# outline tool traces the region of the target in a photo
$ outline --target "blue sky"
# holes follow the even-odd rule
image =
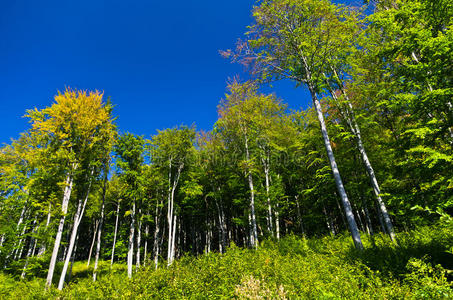
[[[210,130],[217,117],[216,107],[223,96],[228,78],[242,72],[243,68],[222,58],[217,51],[234,47],[236,40],[242,36],[251,22],[251,11],[254,1],[242,0],[218,1],[118,1],[114,0],[104,1],[83,0],[73,1],[3,1],[0,5],[0,144],[9,142],[11,138],[16,138],[30,126],[23,117],[26,109],[36,108],[41,109],[50,105],[57,90],[64,90],[66,86],[79,89],[102,90],[112,99],[120,130],[148,136],[156,133],[156,129],[162,129],[181,124],[196,124],[198,129]],[[275,93],[294,109],[307,106],[310,100],[304,90],[294,88],[290,82],[283,82],[275,85]]]

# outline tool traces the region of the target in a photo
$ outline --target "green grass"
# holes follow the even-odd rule
[[[45,293],[43,289],[44,279],[38,277],[25,281],[16,280],[10,275],[0,274],[0,298],[23,299],[57,298],[68,299],[90,299],[111,298],[128,299],[132,298],[153,299],[221,299],[228,298],[251,299],[337,299],[341,298],[354,299],[447,299],[453,297],[453,292],[448,272],[452,267],[453,228],[434,226],[420,228],[409,233],[401,233],[397,234],[399,246],[392,245],[384,236],[375,236],[374,245],[364,236],[366,250],[360,253],[353,249],[350,237],[346,234],[334,237],[315,238],[306,240],[293,236],[287,236],[278,242],[267,240],[261,243],[259,250],[244,249],[231,245],[226,254],[211,253],[197,257],[186,256],[175,262],[170,268],[144,269],[134,275],[132,280],[127,279],[124,265],[116,265],[112,272],[109,272],[109,263],[103,262],[97,283],[91,280],[92,266],[88,268],[85,261],[74,264],[72,282],[61,292],[53,288]]]

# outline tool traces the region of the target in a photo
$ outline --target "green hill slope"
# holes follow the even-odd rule
[[[440,299],[453,297],[451,278],[448,269],[452,269],[453,229],[448,227],[422,227],[412,232],[398,234],[399,246],[392,246],[384,236],[374,236],[374,246],[370,239],[365,240],[366,249],[361,254],[354,249],[347,234],[334,237],[304,239],[293,236],[288,236],[278,242],[268,240],[263,242],[258,250],[244,249],[231,245],[226,254],[211,253],[197,257],[185,256],[168,268],[144,269],[135,274],[133,280],[128,280],[123,268],[116,266],[115,272],[102,274],[97,282],[92,282],[90,271],[83,262],[76,263],[73,270],[73,281],[61,292],[54,289],[43,293],[44,280],[39,278],[28,281],[16,281],[12,275],[0,275],[0,298],[27,298],[104,299],[118,298],[123,299],[139,298],[174,299],[215,299],[228,298],[251,299],[290,299],[299,298],[334,299],[338,298],[357,299],[389,299],[412,298]],[[107,262],[103,269],[108,270]]]

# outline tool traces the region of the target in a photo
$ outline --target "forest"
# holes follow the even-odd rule
[[[453,2],[448,0],[369,0],[358,6],[336,4],[328,0],[260,0],[252,10],[253,22],[248,26],[243,39],[220,51],[226,62],[242,64],[247,71],[248,79],[230,78],[223,99],[212,99],[217,104],[218,119],[209,131],[197,130],[196,126],[180,125],[143,136],[123,131],[116,125],[114,100],[98,90],[78,90],[69,87],[57,93],[46,109],[29,109],[24,113],[30,128],[0,150],[0,299],[140,298],[177,299],[181,298],[294,299],[382,298],[445,299],[453,297]],[[280,80],[290,81],[299,89],[308,91],[313,104],[307,109],[292,110],[273,93],[263,93],[261,86]]]

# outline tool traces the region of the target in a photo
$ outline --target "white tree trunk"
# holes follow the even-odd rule
[[[135,225],[135,200],[133,201],[131,217],[130,230],[129,240],[128,249],[127,260],[128,278],[132,278],[133,255],[134,253],[134,245]]]
[[[268,210],[267,221],[267,229],[274,237],[273,222],[272,213],[272,209],[269,189],[270,191],[270,163],[269,154],[267,151],[266,156],[266,157],[262,159],[263,165],[264,166],[265,180],[266,193]]]
[[[149,227],[148,223],[147,225],[146,223],[145,230],[145,236],[144,247],[144,251],[143,266],[146,267],[147,260],[148,244]]]
[[[35,216],[33,223],[32,237],[29,244],[29,248],[26,257],[26,262],[25,262],[21,276],[21,279],[24,279],[26,274],[26,269],[28,265],[29,259],[32,256],[32,252],[34,252],[35,239],[33,236],[34,233],[36,233],[37,227],[36,225],[37,221],[37,216]]]
[[[93,250],[96,239],[96,235],[98,230],[99,222],[99,220],[96,220],[95,223],[95,228],[93,233],[93,237],[89,252],[87,263],[87,268],[90,264],[92,254],[92,250]]]
[[[71,256],[71,263],[68,274],[68,283],[71,280],[73,267],[76,253],[78,244],[79,235],[77,233],[74,249],[73,254]]]
[[[379,185],[372,166],[364,147],[359,126],[358,125],[355,117],[353,108],[349,98],[341,82],[339,82],[340,90],[345,98],[347,106],[345,116],[347,122],[351,130],[355,137],[357,144],[358,149],[360,153],[366,169],[368,176],[369,176],[375,197],[378,204],[378,208],[382,214],[387,231],[392,241],[396,242],[393,226],[385,204],[381,197],[381,193]],[[331,89],[329,85],[328,85],[331,94],[335,101],[340,105],[335,93]],[[336,71],[333,69],[336,78],[339,78]]]
[[[174,260],[175,256],[175,242],[176,232],[177,218],[176,213],[173,218],[173,225],[172,236],[173,234],[171,241],[172,241],[171,244],[170,263],[171,265]]]
[[[78,228],[82,219],[85,209],[87,201],[88,200],[91,187],[92,178],[93,170],[91,174],[88,187],[87,189],[85,198],[82,205],[82,200],[79,201],[78,207],[76,213],[69,244],[68,249],[66,256],[65,261],[58,285],[58,289],[62,291],[64,284],[67,271],[72,254],[75,244],[76,239],[78,232]]]
[[[115,223],[114,238],[112,248],[111,264],[110,267],[112,267],[114,259],[115,248],[116,244],[117,233],[118,225],[119,214],[120,206],[120,202],[118,201],[116,213],[116,219]]]
[[[137,243],[136,262],[136,273],[140,267],[141,259],[140,254],[141,248],[140,250],[141,242],[141,227],[142,223],[141,218],[141,208],[139,208],[138,222]]]
[[[219,252],[223,254],[226,248],[226,230],[225,217],[223,209],[222,201],[220,199],[218,202],[216,198],[215,201],[218,210],[219,228]]]
[[[251,239],[251,243],[252,247],[257,248],[258,246],[258,238],[257,227],[255,209],[255,194],[253,181],[252,174],[250,168],[248,168],[247,171],[247,176],[249,185],[250,193],[250,205]],[[245,141],[246,159],[248,164],[250,161],[250,156],[248,142],[248,138],[246,134],[244,135]]]
[[[362,251],[363,246],[357,226],[348,197],[344,188],[342,180],[340,174],[333,152],[327,130],[320,102],[319,101],[314,87],[312,84],[312,80],[310,70],[306,61],[305,57],[302,57],[305,69],[307,76],[307,80],[308,86],[312,99],[317,116],[319,121],[324,142],[327,154],[331,167],[338,191],[342,201],[352,238],[356,248]]]
[[[276,209],[274,213],[275,213],[276,232],[276,237],[278,241],[280,238],[280,231],[279,214],[279,206],[277,201],[276,204]]]
[[[96,281],[98,264],[100,254],[101,244],[102,229],[104,220],[105,200],[106,186],[105,187],[107,180],[106,178],[104,182],[103,201],[102,199],[101,213],[97,237],[97,244],[96,249],[95,262],[93,272],[93,281]]]
[[[157,269],[158,265],[158,260],[160,248],[159,250],[159,240],[160,222],[160,218],[161,210],[159,207],[159,200],[157,200],[156,207],[155,225],[154,238],[153,250],[155,269]]]
[[[174,211],[174,196],[175,192],[180,176],[184,164],[179,165],[176,176],[171,185],[171,160],[170,158],[169,178],[170,190],[168,202],[168,209],[167,218],[169,230],[168,248],[167,255],[167,265],[170,266],[174,260],[175,248],[176,221],[176,215]]]
[[[66,181],[63,198],[62,205],[62,216],[61,216],[55,240],[53,251],[51,257],[47,278],[46,283],[46,289],[48,289],[52,283],[53,276],[57,258],[63,232],[65,219],[72,190],[73,180],[72,174],[68,174]],[[75,166],[73,169],[75,170]]]
[[[48,213],[47,215],[47,219],[45,229],[46,231],[50,223],[51,217],[51,203],[49,203]],[[46,250],[46,242],[43,242],[39,250],[37,255],[38,257],[43,255]]]

